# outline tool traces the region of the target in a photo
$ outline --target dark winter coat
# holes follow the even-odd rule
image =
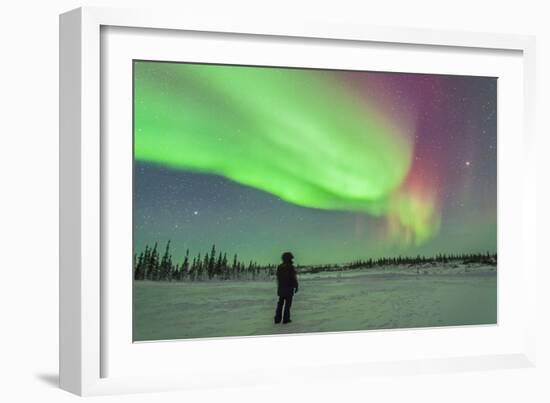
[[[284,297],[292,296],[295,290],[297,291],[298,287],[298,283],[295,269],[291,264],[287,263],[283,263],[278,266],[277,271],[277,295]]]

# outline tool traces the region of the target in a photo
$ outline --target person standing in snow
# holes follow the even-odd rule
[[[298,284],[296,271],[293,265],[293,259],[294,257],[291,252],[284,252],[282,255],[282,262],[277,269],[277,294],[279,298],[277,304],[274,320],[276,324],[281,322],[286,324],[291,322],[290,315],[290,310],[294,294],[298,292]]]

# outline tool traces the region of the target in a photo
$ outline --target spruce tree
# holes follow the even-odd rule
[[[211,274],[210,266],[209,265],[210,259],[208,253],[206,253],[203,260],[203,274],[205,271],[209,278]]]
[[[150,266],[151,252],[148,245],[146,245],[144,253],[143,264],[143,275],[144,279],[150,279]]]
[[[193,259],[190,270],[189,271],[189,277],[191,281],[194,281],[195,279],[196,274],[197,270],[196,258],[193,258]]]
[[[209,259],[206,263],[209,276],[210,279],[213,276],[215,268],[215,257],[216,251],[215,246],[213,243],[212,248],[210,253],[210,257]]]
[[[160,263],[159,272],[159,279],[161,280],[165,280],[169,279],[169,274],[170,270],[169,263],[169,256],[170,240],[168,240],[165,250]]]
[[[224,252],[221,265],[222,267],[221,269],[223,273],[223,277],[226,279],[230,278],[229,277],[229,272],[227,262],[227,256],[225,252]]]
[[[144,278],[144,252],[141,252],[138,258],[136,263],[134,279],[137,280],[143,280]]]
[[[221,252],[219,252],[218,257],[215,264],[214,273],[219,276],[220,274],[221,276],[222,268],[222,256]]]
[[[238,269],[237,262],[237,254],[235,254],[234,257],[231,269],[233,279],[237,277],[237,267]]]
[[[150,279],[153,280],[159,280],[159,254],[157,250],[158,245],[155,241],[155,244],[151,252],[149,264],[150,266],[149,270],[150,274]]]
[[[181,279],[188,275],[189,273],[189,248],[188,250],[187,248],[186,253],[184,260],[180,269],[181,269],[180,275]]]

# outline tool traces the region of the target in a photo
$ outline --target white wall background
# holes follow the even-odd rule
[[[81,5],[120,7],[177,7],[184,13],[216,14],[226,16],[245,13],[251,17],[268,13],[274,20],[309,15],[328,20],[370,24],[535,34],[538,41],[538,85],[539,185],[539,253],[547,249],[544,230],[550,224],[548,211],[549,201],[547,162],[549,124],[547,114],[549,107],[550,42],[549,15],[544,1],[527,0],[510,2],[473,0],[449,1],[436,0],[336,1],[279,0],[270,2],[241,0],[221,1],[115,0],[102,2],[58,0],[50,1],[28,0],[11,1],[1,4],[0,124],[0,217],[0,401],[59,402],[76,401],[76,397],[57,389],[58,279],[58,14]],[[431,375],[353,379],[346,383],[310,384],[288,390],[271,387],[92,398],[99,401],[134,402],[259,402],[291,401],[338,402],[362,401],[431,402],[544,402],[550,401],[549,381],[550,377],[550,304],[547,290],[550,286],[548,273],[542,273],[539,280],[540,324],[538,343],[539,366],[534,369]]]

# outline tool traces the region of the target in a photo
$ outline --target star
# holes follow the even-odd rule
[[[193,211],[193,215],[197,216],[199,213],[198,211]]]
[[[471,162],[470,161],[466,161],[465,164],[466,166],[470,166],[471,164]]]

